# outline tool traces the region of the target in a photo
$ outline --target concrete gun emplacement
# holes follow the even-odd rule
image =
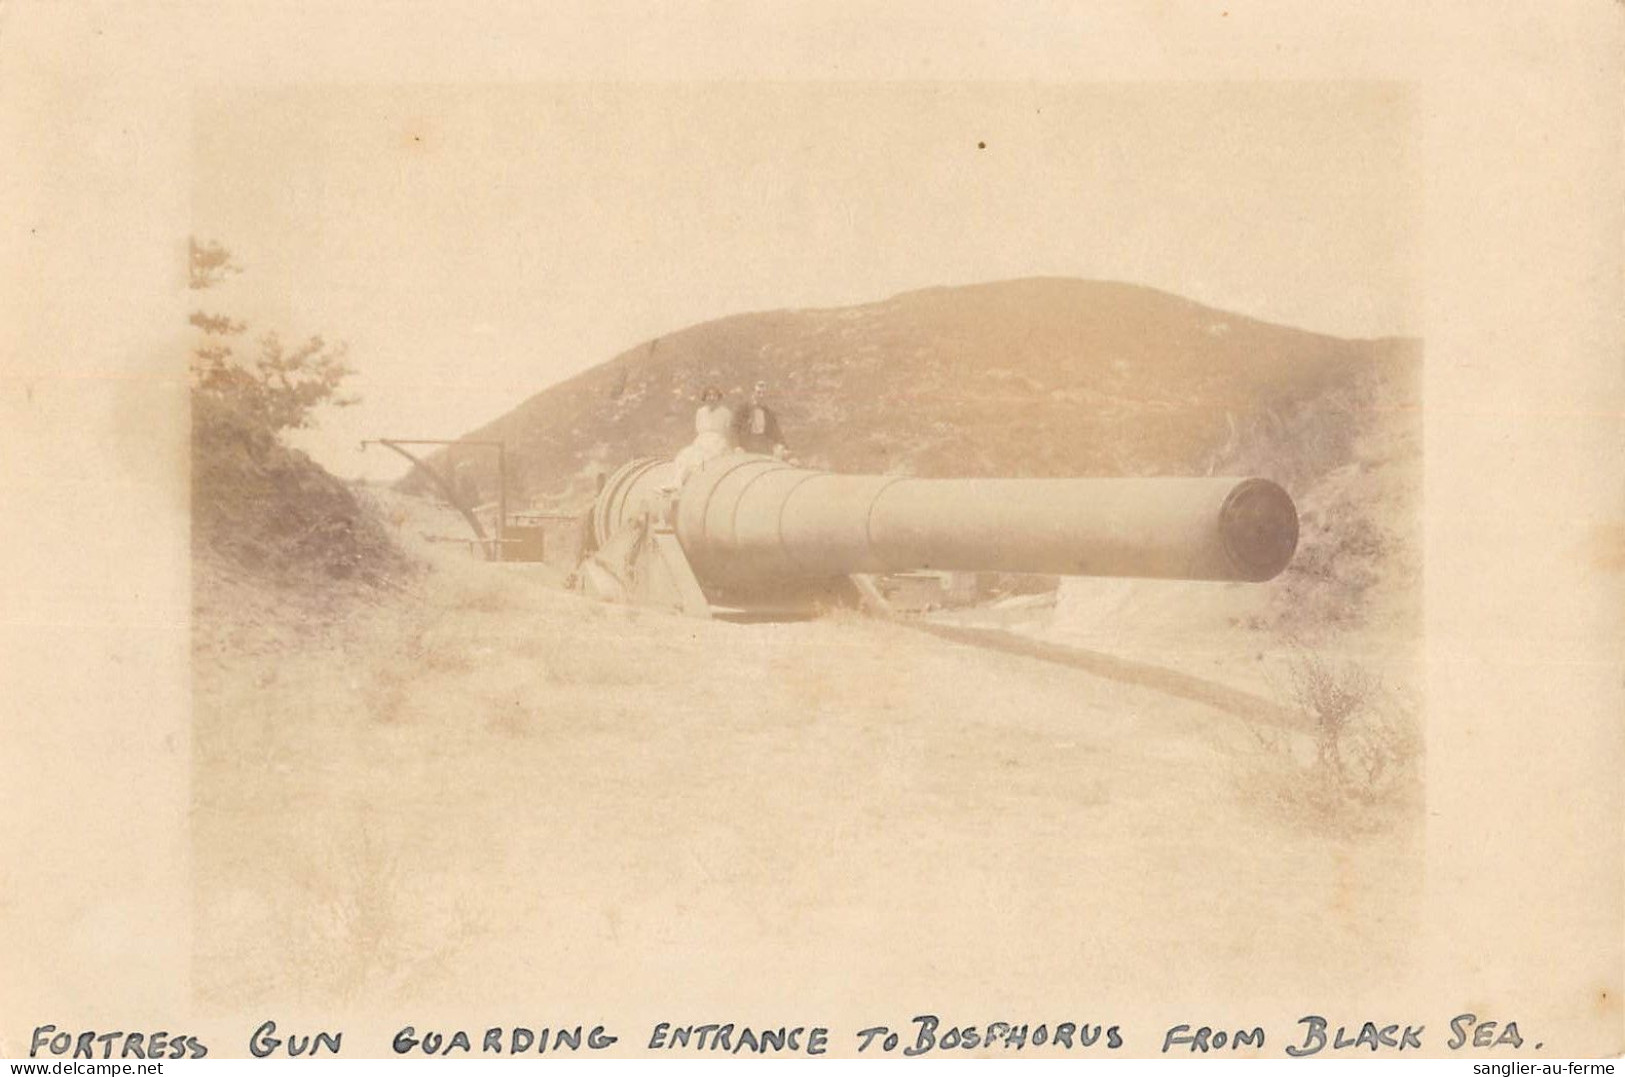
[[[608,478],[590,513],[590,543],[595,549],[577,572],[585,590],[600,596],[708,616],[714,607],[782,607],[835,595],[872,576],[925,571],[989,572],[1221,581],[1268,581],[1287,567],[1297,547],[1299,517],[1287,492],[1262,478],[1142,478],[942,479],[830,473],[736,451],[705,462],[675,490],[672,461],[656,458],[633,460]]]

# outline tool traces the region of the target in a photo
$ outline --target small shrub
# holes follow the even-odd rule
[[[1345,775],[1344,746],[1352,722],[1370,707],[1380,687],[1380,680],[1364,667],[1352,664],[1339,667],[1315,654],[1303,650],[1292,662],[1289,671],[1293,699],[1300,713],[1311,722],[1315,733],[1318,763],[1340,777]]]
[[[1374,671],[1354,661],[1338,661],[1300,646],[1289,663],[1283,696],[1291,709],[1302,718],[1302,732],[1254,730],[1270,765],[1251,777],[1255,787],[1299,820],[1336,829],[1370,830],[1390,824],[1395,814],[1414,804],[1418,792],[1423,743],[1412,706],[1385,686]]]
[[[190,372],[192,435],[191,490],[194,550],[216,553],[223,561],[252,574],[317,590],[333,580],[352,580],[371,585],[386,585],[408,565],[378,514],[349,487],[283,441],[283,432],[310,427],[323,406],[343,407],[356,402],[338,391],[350,373],[343,344],[331,344],[316,336],[290,347],[275,333],[263,333],[251,360],[236,354],[247,324],[221,314],[195,309],[188,320],[201,334],[192,349]],[[190,247],[190,287],[203,292],[242,272],[222,245],[193,240]]]
[[[381,840],[362,822],[351,831],[332,834],[309,844],[286,864],[298,898],[278,921],[279,950],[303,986],[338,1000],[349,1001],[389,983],[413,963],[412,941],[402,927],[404,873],[399,852],[392,844]]]

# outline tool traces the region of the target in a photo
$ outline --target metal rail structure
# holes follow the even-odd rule
[[[480,543],[487,560],[504,561],[505,528],[507,516],[505,443],[501,441],[488,441],[457,439],[419,439],[377,438],[360,442],[363,452],[369,444],[379,444],[401,455],[430,480],[450,505],[462,515]],[[488,537],[471,505],[465,505],[452,482],[419,457],[405,449],[405,445],[422,445],[493,448],[497,452],[498,503],[495,540]]]

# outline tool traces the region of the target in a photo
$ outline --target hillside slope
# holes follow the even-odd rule
[[[1419,618],[1420,342],[1408,339],[1346,340],[1264,323],[1137,285],[1064,279],[1028,279],[972,286],[927,289],[852,308],[743,314],[697,325],[649,342],[538,394],[470,437],[500,439],[509,446],[509,504],[578,511],[589,504],[599,476],[636,455],[670,454],[691,439],[695,398],[710,383],[739,401],[759,377],[767,380],[793,450],[800,462],[847,472],[1013,476],[1254,474],[1280,481],[1298,501],[1304,525],[1298,556],[1283,577],[1263,587],[1232,588],[1214,605],[1209,595],[1158,588],[1133,590],[1168,607],[1210,606],[1216,628],[1241,624],[1302,639],[1376,620],[1396,621],[1399,636],[1414,634]],[[496,478],[487,457],[471,455],[467,463],[489,497]],[[1066,619],[1099,622],[1105,614],[1091,599],[1091,612]]]
[[[510,448],[510,499],[573,507],[589,497],[595,476],[636,455],[672,453],[690,439],[698,391],[712,383],[738,401],[759,377],[767,380],[794,452],[805,463],[853,472],[1010,476],[1195,473],[1224,470],[1238,458],[1296,491],[1347,460],[1356,430],[1304,423],[1302,414],[1316,401],[1374,379],[1411,380],[1420,354],[1416,341],[1345,340],[1263,323],[1147,288],[1118,283],[1041,278],[912,292],[858,307],[742,314],[694,326],[648,342],[541,393],[469,436],[504,440]],[[493,492],[494,474],[484,469],[480,482]]]

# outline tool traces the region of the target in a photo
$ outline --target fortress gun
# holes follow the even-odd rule
[[[670,460],[635,459],[608,478],[591,512],[591,540],[597,548],[577,575],[586,591],[602,596],[708,615],[712,605],[747,606],[810,600],[866,575],[939,570],[1257,582],[1269,580],[1285,568],[1297,547],[1298,517],[1290,496],[1272,481],[1256,478],[933,479],[844,475],[796,467],[773,459],[734,452],[706,462],[675,492]]]

